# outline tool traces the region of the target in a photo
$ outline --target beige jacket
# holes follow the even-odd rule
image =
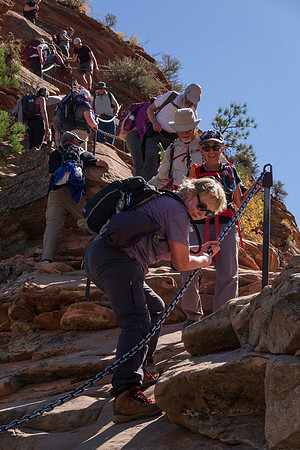
[[[197,134],[192,142],[188,144],[185,143],[178,138],[174,142],[175,147],[174,152],[171,175],[173,179],[172,186],[180,186],[185,176],[187,175],[190,168],[193,163],[199,164],[203,164],[204,160],[201,152],[199,142],[200,138]],[[168,176],[170,167],[170,155],[172,144],[167,148],[157,174],[148,183],[159,188],[163,187],[171,180]],[[188,152],[190,155],[190,163],[188,159]]]

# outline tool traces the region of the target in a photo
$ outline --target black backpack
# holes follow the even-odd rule
[[[56,149],[60,152],[61,156],[61,163],[67,163],[65,164],[72,163],[76,163],[82,167],[80,156],[84,151],[81,147],[76,146],[72,144],[71,144],[66,147],[60,146]]]
[[[87,129],[87,127],[85,119],[78,121],[75,120],[75,110],[77,106],[81,104],[85,104],[91,109],[92,109],[88,99],[86,99],[84,95],[79,95],[78,93],[72,92],[63,98],[57,106],[55,112],[55,118],[60,132],[63,133],[66,131],[77,129]]]
[[[148,235],[153,237],[160,227],[158,223],[144,212],[140,211],[131,211],[136,207],[141,205],[152,199],[162,195],[166,195],[170,196],[178,201],[182,202],[178,195],[171,191],[167,191],[159,190],[155,187],[150,185],[141,177],[137,176],[121,180],[116,180],[103,188],[89,200],[83,209],[83,224],[88,231],[93,234],[100,234],[111,246],[119,248],[125,248],[136,244],[142,237]],[[201,247],[201,239],[197,227],[194,227],[198,238],[200,249]],[[155,236],[160,239],[161,237],[157,235]]]
[[[35,114],[34,109],[35,94],[31,93],[27,94],[25,94],[22,98],[22,108],[23,118],[23,122],[26,122],[33,118]]]

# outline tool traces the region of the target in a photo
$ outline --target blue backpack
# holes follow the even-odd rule
[[[61,165],[53,174],[55,178],[53,184],[52,188],[59,185],[66,185],[68,188],[72,197],[76,203],[80,203],[79,202],[82,196],[85,184],[85,180],[83,172],[83,166],[80,157],[80,155],[84,150],[72,144],[66,148],[60,145],[57,149],[61,155]]]

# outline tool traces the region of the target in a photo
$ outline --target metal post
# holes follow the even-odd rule
[[[264,166],[264,171],[269,166],[269,172],[266,172],[263,178],[262,183],[264,190],[264,207],[263,230],[263,248],[262,271],[262,288],[269,284],[269,264],[270,242],[270,223],[271,201],[270,189],[273,184],[272,167],[271,163]]]

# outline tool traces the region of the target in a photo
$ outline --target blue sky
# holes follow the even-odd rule
[[[115,30],[125,32],[128,36],[135,34],[147,53],[153,55],[160,52],[170,54],[180,60],[183,67],[180,71],[180,79],[185,84],[195,82],[201,85],[203,90],[202,97],[198,107],[198,116],[202,118],[200,125],[202,130],[210,128],[210,123],[217,111],[218,107],[227,107],[232,101],[240,104],[247,103],[249,115],[255,117],[259,127],[251,132],[248,143],[252,144],[256,153],[260,172],[265,164],[272,163],[274,180],[281,180],[284,184],[284,188],[289,194],[285,201],[288,210],[294,215],[299,227],[300,221],[299,182],[300,178],[300,152],[298,138],[300,131],[300,25],[300,0],[192,0],[188,1],[168,0],[132,0],[128,2],[115,0],[109,4],[92,0],[93,13],[101,20],[108,12],[117,16],[117,24]]]

